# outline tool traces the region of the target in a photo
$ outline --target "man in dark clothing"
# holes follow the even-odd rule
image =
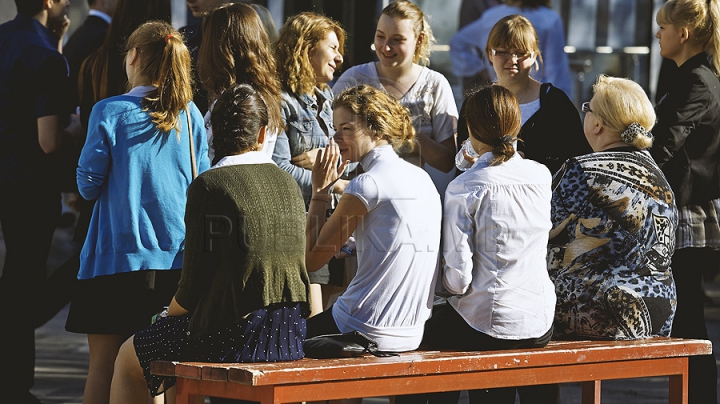
[[[66,96],[68,69],[66,61],[62,54],[62,39],[70,23],[67,17],[68,0],[15,0],[18,12],[16,18],[0,26],[0,219],[6,250],[5,260],[0,281],[0,324],[4,325],[0,337],[0,363],[13,365],[0,369],[0,396],[5,403],[40,403],[29,391],[33,387],[35,354],[33,317],[35,308],[43,304],[43,296],[36,293],[46,280],[46,263],[56,222],[60,212],[60,196],[55,183],[50,155],[59,148],[65,137],[63,117],[67,108]]]
[[[88,56],[102,45],[113,14],[116,7],[116,0],[88,0],[89,10],[88,16],[81,26],[76,29],[65,44],[63,53],[68,62],[70,73],[70,87],[71,97],[70,102],[73,107],[79,106],[78,99],[78,75],[81,64]],[[76,112],[74,108],[72,112]]]
[[[102,46],[118,0],[88,0],[90,10],[84,23],[74,31],[63,48],[63,54],[67,60],[70,74],[67,97],[67,114],[78,114],[79,97],[78,80],[80,68],[84,60],[92,53]],[[79,250],[55,270],[45,284],[46,289],[42,292],[45,304],[39,308],[34,319],[35,326],[39,327],[51,319],[68,304],[74,291],[79,265]],[[55,155],[58,180],[61,191],[72,200],[74,196],[74,208],[81,212],[81,218],[86,212],[89,216],[95,203],[80,198],[77,192],[76,171],[79,157],[84,141],[85,130],[78,126],[79,131],[73,142],[66,142],[61,150]],[[73,239],[80,247],[84,241],[86,229],[82,228],[82,218],[76,227]],[[75,221],[75,214],[68,212],[61,215],[60,222],[71,216],[70,225]]]

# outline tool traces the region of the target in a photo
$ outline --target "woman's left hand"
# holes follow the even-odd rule
[[[339,148],[332,138],[331,138],[327,146],[319,152],[312,170],[312,178],[313,194],[320,194],[327,195],[334,184],[340,177],[349,163],[349,161],[345,161],[338,167],[338,160],[341,158]]]

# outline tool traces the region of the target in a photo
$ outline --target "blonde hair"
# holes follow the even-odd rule
[[[412,2],[405,0],[398,0],[392,2],[382,10],[381,15],[385,15],[402,20],[411,20],[413,23],[413,28],[417,41],[417,45],[414,53],[413,62],[425,66],[429,65],[432,46],[436,41],[431,28],[424,14],[420,8]]]
[[[499,20],[492,28],[489,34],[485,49],[488,56],[488,60],[492,60],[490,56],[491,49],[500,48],[504,48],[508,49],[513,48],[523,52],[534,52],[537,62],[535,67],[538,72],[542,63],[542,57],[539,46],[539,39],[536,30],[531,22],[525,16],[514,14],[505,17]]]
[[[357,86],[348,88],[339,94],[334,100],[333,109],[346,108],[362,120],[373,138],[381,138],[387,141],[396,151],[407,147],[412,148],[412,141],[415,136],[415,130],[410,119],[408,110],[397,101],[384,92],[368,85],[362,84]]]
[[[691,34],[691,38],[695,43],[703,46],[705,51],[712,56],[712,69],[716,75],[720,75],[720,6],[717,0],[670,0],[662,5],[658,12],[656,19],[658,24],[671,24],[677,28],[687,28]]]
[[[521,113],[517,99],[511,91],[501,85],[488,85],[469,95],[464,104],[465,115],[470,136],[483,143],[491,146],[493,157],[490,165],[498,165],[510,159],[516,153],[512,143],[516,141],[521,128]]]
[[[281,29],[274,47],[274,53],[277,65],[277,74],[281,83],[294,94],[312,94],[316,85],[316,75],[310,61],[310,55],[320,41],[326,38],[329,32],[335,32],[339,43],[339,52],[342,56],[344,52],[345,32],[339,23],[328,17],[309,12],[304,12],[289,18]],[[323,82],[320,87],[328,87]],[[340,69],[340,63],[336,68]]]
[[[179,132],[180,124],[178,118],[180,111],[186,108],[192,97],[191,65],[189,52],[180,33],[169,24],[161,21],[154,21],[143,24],[132,33],[126,45],[126,51],[136,49],[139,55],[139,70],[141,74],[149,79],[151,83],[157,84],[157,88],[148,94],[143,100],[143,106],[147,109],[159,131],[167,132],[174,128]]]
[[[626,130],[631,124],[636,123],[643,127],[647,134],[639,134],[630,144],[641,150],[652,146],[653,138],[649,133],[656,121],[655,109],[640,85],[628,79],[600,75],[597,82],[593,86],[594,98],[593,113],[607,130],[620,134]]]

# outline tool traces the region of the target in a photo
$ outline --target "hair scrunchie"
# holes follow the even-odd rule
[[[503,145],[512,145],[512,144],[515,140],[515,138],[510,135],[505,135],[500,138],[495,139],[495,140],[492,145],[494,147],[499,147]]]
[[[651,136],[647,130],[643,126],[636,122],[632,122],[621,134],[621,138],[626,144],[631,144],[637,139],[638,135]]]

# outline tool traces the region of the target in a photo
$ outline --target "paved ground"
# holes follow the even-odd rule
[[[64,326],[67,307],[52,320],[36,331],[37,348],[36,377],[35,387],[32,392],[46,404],[81,404],[87,367],[88,351],[85,336],[66,332]],[[603,383],[603,404],[624,404],[628,403],[643,404],[667,403],[667,378],[652,378]],[[708,294],[717,304],[706,308],[710,337],[714,345],[720,344],[720,282],[715,281],[707,284]],[[75,246],[70,241],[70,230],[57,230],[49,265],[52,269],[63,262]],[[580,402],[580,389],[578,384],[562,385],[562,400],[564,404]],[[364,404],[375,404],[388,403],[387,398],[364,399]],[[4,256],[4,245],[0,242],[0,264]]]

